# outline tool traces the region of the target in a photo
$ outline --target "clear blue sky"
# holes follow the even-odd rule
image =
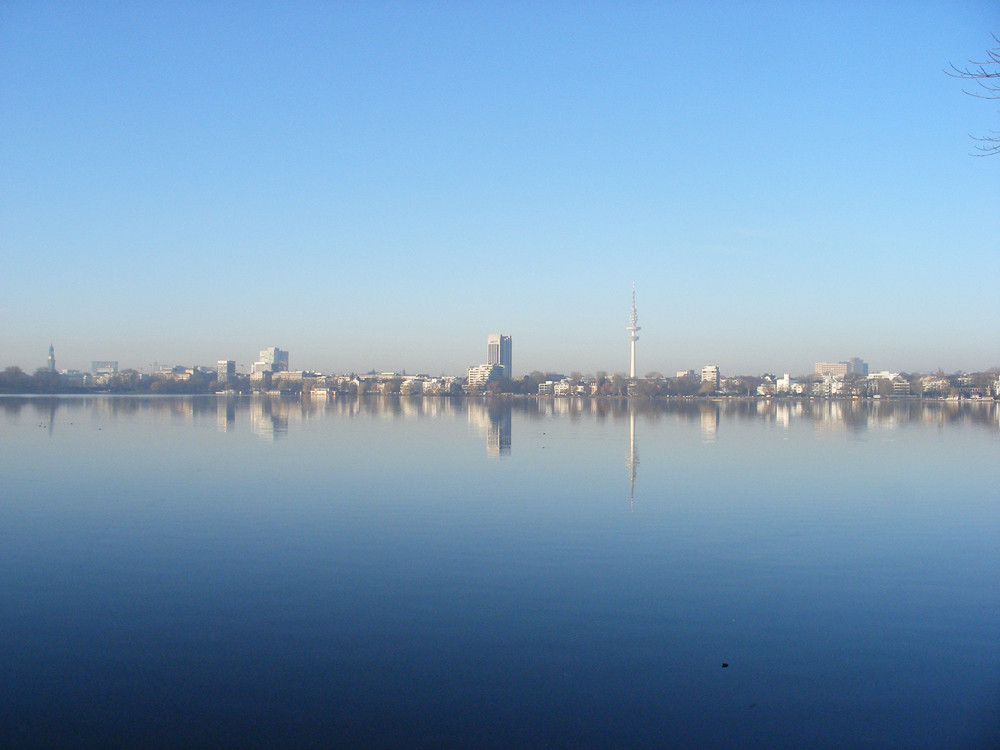
[[[289,349],[292,369],[457,373],[484,359],[488,333],[512,335],[515,375],[530,370],[626,371],[631,283],[636,280],[639,318],[638,370],[668,373],[718,362],[724,374],[810,371],[814,362],[861,356],[878,370],[979,370],[1000,364],[1000,156],[974,159],[970,135],[1000,129],[1000,105],[967,97],[943,69],[983,57],[1000,28],[997,2],[838,3],[332,2],[77,3],[6,0],[0,12],[0,366],[42,367],[51,340],[61,368],[87,368],[91,359],[118,359],[123,367],[210,363],[227,357],[247,366],[266,345]]]

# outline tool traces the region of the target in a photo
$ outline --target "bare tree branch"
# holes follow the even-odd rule
[[[946,74],[954,78],[973,82],[978,88],[973,90],[963,89],[964,93],[975,98],[991,100],[1000,100],[1000,47],[987,51],[987,59],[980,61],[969,61],[969,66],[961,69],[950,63],[951,70],[945,70]],[[1000,131],[990,130],[986,136],[969,136],[978,142],[975,147],[977,151],[976,156],[983,156],[1000,153]],[[992,33],[993,40],[1000,45],[1000,37]]]

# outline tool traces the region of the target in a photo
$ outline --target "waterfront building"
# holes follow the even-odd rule
[[[503,369],[501,365],[497,364],[486,363],[468,368],[468,386],[471,388],[481,388],[503,376]]]
[[[423,381],[414,377],[408,377],[401,382],[399,388],[400,395],[417,395],[423,392]]]
[[[503,376],[509,379],[513,377],[512,364],[512,344],[511,337],[501,334],[492,334],[488,336],[488,342],[487,363],[493,365],[498,365],[503,367]]]
[[[236,364],[234,360],[219,360],[217,363],[217,379],[220,384],[225,384],[235,379],[235,366]]]
[[[711,383],[714,389],[718,389],[720,385],[720,374],[718,365],[706,365],[701,372],[701,383]]]

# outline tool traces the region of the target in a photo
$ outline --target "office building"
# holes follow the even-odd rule
[[[855,357],[848,360],[848,374],[864,377],[868,376],[868,364],[859,358]]]
[[[501,334],[492,334],[488,336],[488,349],[487,364],[501,366],[503,370],[502,376],[508,378],[512,378],[512,346],[511,337]]]
[[[834,363],[828,362],[816,362],[814,368],[814,374],[824,376],[831,376],[843,378],[846,377],[848,370],[848,364],[845,362]]]
[[[490,382],[497,380],[503,375],[502,365],[487,363],[468,368],[468,386],[471,388],[481,388],[485,386]]]
[[[716,365],[708,365],[703,367],[701,373],[701,383],[711,383],[714,389],[718,389],[720,385],[720,378],[719,367]]]
[[[816,375],[830,375],[836,377],[844,378],[850,375],[864,377],[868,376],[868,364],[863,361],[859,358],[855,357],[848,361],[841,361],[836,363],[826,362],[816,362],[814,371]]]
[[[235,379],[235,361],[231,360],[219,360],[217,363],[217,377],[218,383],[225,384],[230,382]]]
[[[275,347],[270,347],[260,351],[258,360],[252,364],[251,370],[251,374],[262,372],[274,373],[277,372],[287,372],[289,369],[289,361],[288,352]]]

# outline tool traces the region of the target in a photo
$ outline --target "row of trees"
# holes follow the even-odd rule
[[[59,374],[40,368],[30,375],[22,371],[20,367],[11,366],[0,372],[0,393],[21,394],[85,393],[97,390],[114,393],[188,394],[209,393],[216,389],[216,378],[212,375],[196,372],[187,380],[175,380],[152,377],[143,377],[136,370],[128,369],[102,378],[97,386],[84,386]]]
[[[33,375],[29,375],[16,366],[10,366],[0,373],[0,393],[50,393],[65,392],[60,374],[51,372],[44,368],[38,369]]]

